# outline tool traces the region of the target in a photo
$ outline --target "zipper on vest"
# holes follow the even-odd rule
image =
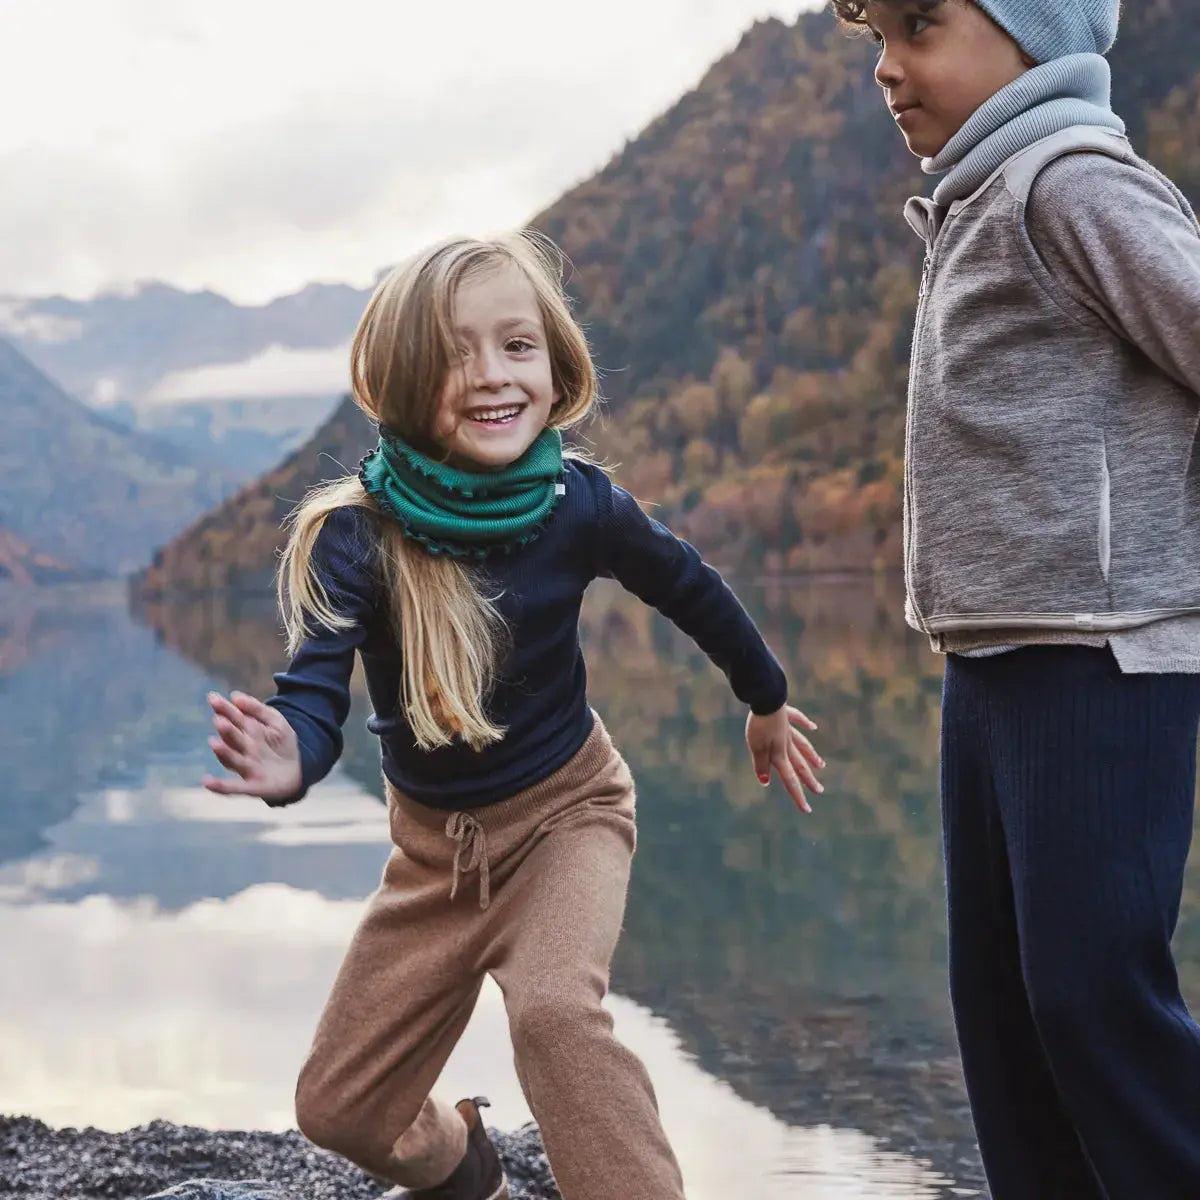
[[[906,532],[905,565],[906,588],[909,602],[921,629],[927,633],[931,633],[917,602],[914,565],[916,518],[913,481],[913,438],[918,400],[916,383],[920,363],[918,357],[924,329],[929,284],[933,270],[937,239],[926,240],[926,252],[922,268],[914,330],[913,349],[910,359],[910,384],[907,409],[905,452],[905,492],[908,527]]]

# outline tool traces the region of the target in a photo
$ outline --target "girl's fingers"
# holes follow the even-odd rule
[[[752,750],[752,757],[756,776],[760,784],[767,786],[770,781],[771,762],[767,752],[760,750]]]
[[[286,720],[277,710],[247,693],[235,692],[230,695],[233,703],[245,716],[273,729],[278,729],[281,722],[286,724]]]
[[[218,738],[209,738],[209,745],[218,761],[228,770],[233,771],[244,778],[252,773],[253,765],[247,756],[233,750]]]
[[[217,794],[226,795],[253,795],[257,794],[247,788],[246,784],[239,778],[222,778],[206,775],[202,779],[203,786],[208,790]]]
[[[824,760],[815,749],[807,738],[797,730],[793,729],[791,733],[791,749],[798,749],[807,761],[817,768],[823,768],[827,765]]]
[[[754,730],[752,721],[748,720],[746,730],[746,741],[747,747],[752,757],[754,771],[759,782],[762,786],[767,786],[770,780],[771,754],[769,743],[765,743],[759,738]]]
[[[791,763],[802,782],[810,791],[821,794],[825,791],[824,786],[816,776],[811,766],[794,746],[789,756]]]
[[[229,720],[222,716],[216,715],[214,719],[214,726],[223,743],[236,753],[246,754],[249,745],[247,736]]]
[[[801,782],[787,757],[781,756],[774,760],[773,764],[779,775],[781,780],[796,806],[804,813],[811,813],[812,809],[807,799]]]
[[[816,730],[819,726],[800,710],[794,707],[789,705],[787,709],[789,720],[802,724],[807,728],[811,730]]]
[[[239,729],[245,728],[245,718],[241,710],[220,694],[213,692],[208,694],[208,702],[216,715],[222,717]]]

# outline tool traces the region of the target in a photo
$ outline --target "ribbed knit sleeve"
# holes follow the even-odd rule
[[[627,590],[662,613],[691,638],[726,675],[735,695],[760,716],[774,712],[787,703],[787,677],[745,609],[716,570],[704,562],[696,549],[643,512],[631,494],[603,478],[596,482],[600,515],[598,574],[616,579]]]
[[[286,670],[274,676],[278,694],[266,702],[281,712],[296,734],[300,746],[302,781],[301,791],[279,803],[294,803],[330,771],[344,749],[342,729],[350,710],[350,681],[356,652],[364,642],[375,615],[379,592],[378,556],[369,517],[363,510],[350,507],[335,510],[327,517],[313,547],[313,565],[335,611],[349,619],[349,627],[338,631],[318,625],[303,643]]]

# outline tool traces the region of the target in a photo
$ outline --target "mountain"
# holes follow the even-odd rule
[[[241,306],[212,291],[187,292],[161,284],[146,284],[129,293],[106,293],[89,300],[0,296],[0,333],[63,389],[104,415],[181,448],[198,461],[216,463],[239,483],[257,477],[310,437],[346,386],[345,348],[370,293],[344,284],[314,284],[264,305]]]
[[[312,284],[300,291],[259,306],[242,306],[212,291],[188,292],[160,283],[150,283],[127,293],[104,293],[92,299],[0,297],[0,332],[59,385],[88,404],[138,403],[161,379],[173,373],[248,360],[274,346],[303,349],[331,348],[348,341],[370,293],[344,284]]]
[[[374,436],[370,423],[347,397],[310,441],[272,472],[240,490],[157,553],[148,569],[139,578],[139,591],[150,594],[173,590],[196,591],[228,589],[264,590],[271,586],[280,524],[314,481],[351,472]]]
[[[100,578],[104,575],[98,570],[71,566],[39,551],[10,530],[0,527],[0,590],[6,586],[27,587],[57,583],[83,582]]]
[[[108,421],[66,394],[9,344],[0,339],[0,415],[5,433],[0,440],[0,526],[50,560],[112,574],[127,572],[144,565],[153,551],[231,491],[228,479],[218,468],[195,463],[183,452]]]
[[[217,464],[241,484],[254,479],[278,465],[287,454],[303,445],[337,405],[338,393],[290,395],[131,404],[122,402],[102,411],[106,416],[177,447],[199,460]]]
[[[597,176],[566,196],[537,220],[569,253],[599,362],[623,369],[610,377],[612,419],[598,438],[636,494],[659,502],[687,534],[705,547],[732,547],[745,565],[781,569],[899,566],[905,389],[922,247],[900,216],[904,199],[927,184],[894,128],[872,77],[874,43],[847,36],[825,11],[803,15],[792,28],[773,21],[760,25],[688,95]],[[1197,0],[1158,0],[1126,7],[1122,35],[1112,56],[1115,107],[1126,117],[1133,142],[1168,169],[1200,200],[1200,156],[1194,131],[1200,111],[1200,9]]]
[[[562,245],[573,263],[570,285],[602,370],[608,400],[605,416],[587,432],[623,482],[724,564],[757,571],[889,568],[900,564],[904,395],[922,247],[900,216],[905,198],[928,184],[894,129],[871,74],[873,43],[847,35],[826,12],[803,14],[792,27],[776,20],[761,22],[687,94],[595,176],[564,196],[533,221]],[[1129,7],[1113,60],[1116,108],[1126,116],[1133,141],[1200,199],[1200,158],[1194,133],[1200,112],[1200,27],[1197,0],[1157,0]],[[223,574],[218,559],[234,527],[254,541],[257,569],[265,573],[278,540],[275,531],[253,530],[235,505],[172,548],[155,584],[194,587]],[[293,464],[313,464],[317,473],[286,476],[292,496],[360,456],[370,437],[344,424],[318,434]],[[242,570],[248,543],[237,542]]]

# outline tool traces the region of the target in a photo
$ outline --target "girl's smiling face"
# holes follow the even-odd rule
[[[875,77],[911,152],[920,157],[935,157],[982,104],[1035,64],[1020,49],[1015,41],[970,0],[871,0],[864,12],[865,22],[881,47]]]
[[[456,290],[453,306],[454,337],[460,360],[450,371],[440,394],[434,421],[433,437],[452,463],[469,469],[499,470],[518,460],[545,428],[557,398],[546,331],[536,292],[523,270],[512,264],[503,264],[466,278]]]

